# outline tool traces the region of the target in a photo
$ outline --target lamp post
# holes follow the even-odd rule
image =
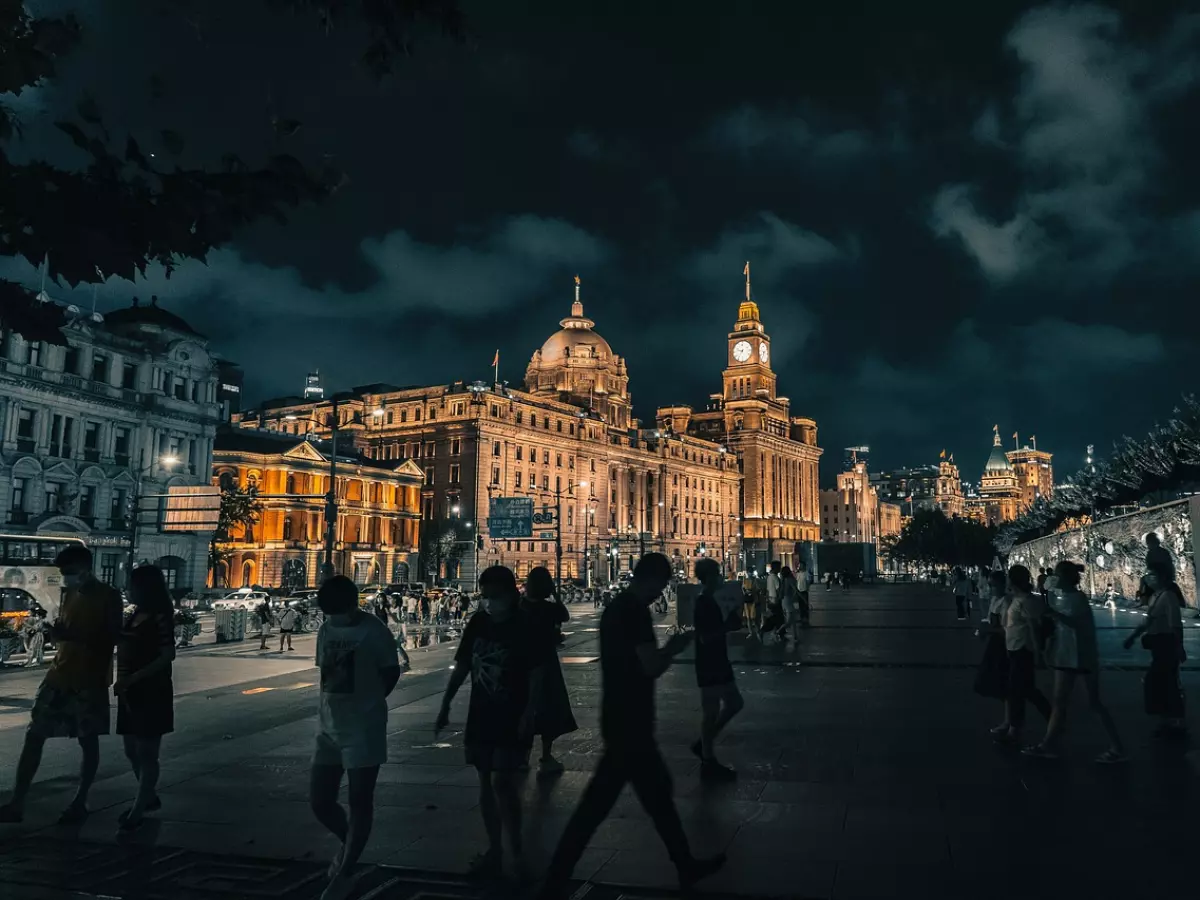
[[[1095,488],[1093,483],[1091,491],[1091,514],[1087,540],[1088,554],[1088,566],[1090,586],[1089,591],[1090,597],[1094,598],[1096,594],[1095,589],[1095,571],[1096,563],[1094,555],[1095,543],[1095,528],[1097,513],[1095,498]],[[1094,446],[1090,443],[1087,447],[1086,463],[1091,473],[1096,472],[1093,460]]]
[[[145,452],[144,447],[140,453],[139,468],[135,482],[130,515],[130,543],[125,582],[126,589],[130,589],[132,572],[136,564],[136,556],[142,486],[142,479],[153,465],[147,466],[145,462]],[[181,461],[173,454],[166,454],[158,458],[159,465],[165,467],[169,470]]]

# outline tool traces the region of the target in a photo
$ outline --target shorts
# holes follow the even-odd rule
[[[736,683],[732,680],[719,684],[701,685],[700,689],[702,705],[716,704],[723,701],[730,702],[740,696]]]
[[[334,766],[347,769],[378,767],[387,761],[386,734],[381,732],[376,736],[359,735],[355,740],[340,739],[323,733],[318,733],[312,761],[313,766]]]
[[[476,743],[465,745],[465,763],[482,771],[515,771],[528,763],[528,749],[524,747],[506,746],[498,746]]]
[[[43,681],[35,696],[28,732],[46,738],[75,738],[110,734],[109,690],[107,686],[97,689],[71,689],[56,687]]]
[[[294,633],[294,629],[290,628],[280,628],[280,634],[286,635],[290,635]]]

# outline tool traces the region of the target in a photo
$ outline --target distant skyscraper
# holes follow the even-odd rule
[[[320,381],[319,372],[314,372],[307,375],[303,396],[306,401],[320,400],[324,398],[324,391]]]
[[[842,472],[853,472],[859,462],[869,467],[869,446],[862,446],[844,447],[844,452],[842,468]]]

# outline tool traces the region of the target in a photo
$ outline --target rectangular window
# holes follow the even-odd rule
[[[550,429],[550,419],[547,415],[543,419],[543,424],[545,429],[548,430]]]
[[[24,511],[27,485],[27,479],[18,477],[12,479],[11,502],[11,509],[15,511]]]
[[[425,485],[432,485],[434,482],[434,477],[435,471],[433,466],[427,466],[425,469]]]
[[[573,526],[573,508],[568,506],[567,513],[567,523],[568,527]]]
[[[491,483],[494,485],[500,485],[500,477],[501,471],[499,466],[493,466],[492,471],[492,476]]]
[[[465,411],[465,405],[463,401],[454,401],[452,405],[452,414],[458,416],[464,415]]]
[[[523,460],[523,448],[520,444],[515,447],[515,458],[518,462]]]
[[[500,417],[500,410],[498,404],[492,403],[490,406],[490,413],[491,417],[496,418]]]
[[[93,485],[82,485],[80,489],[79,500],[79,515],[86,519],[92,518],[95,514],[95,502],[96,490]]]
[[[33,342],[29,344],[28,353],[28,364],[35,366],[41,366],[42,350],[42,346],[41,342]]]
[[[555,476],[555,490],[561,492],[562,486],[561,480],[561,476]]]
[[[130,444],[131,434],[130,429],[122,427],[115,428],[114,445],[114,461],[119,466],[128,467],[130,463]]]
[[[127,490],[123,488],[116,488],[112,494],[110,512],[110,527],[115,528],[122,527],[126,527],[126,523],[128,496]]]
[[[104,583],[111,584],[115,581],[119,555],[114,553],[103,553],[100,558],[100,578]]]
[[[421,513],[423,521],[431,521],[433,518],[434,508],[433,497],[423,497],[421,503]]]
[[[122,386],[124,389],[133,390],[137,388],[137,368],[136,364],[125,362],[122,368]]]
[[[175,376],[173,383],[173,394],[175,399],[183,401],[189,399],[186,380],[181,377]]]
[[[520,489],[522,486],[522,473],[519,471],[515,472],[514,481],[515,488]]]
[[[556,466],[561,468],[563,464],[563,458],[561,453],[556,453]]]
[[[543,490],[549,490],[549,474],[543,474],[542,479],[542,484]]]
[[[19,450],[33,451],[35,443],[34,431],[35,423],[35,414],[33,410],[25,408],[20,408],[17,414],[17,444]]]
[[[406,423],[408,419],[408,412],[405,408],[400,411],[400,423]],[[391,415],[389,412],[389,424],[391,421]]]
[[[556,420],[556,429],[560,434],[563,430],[563,424],[562,420]]]
[[[449,468],[450,475],[449,478],[450,483],[457,484],[460,482],[461,468],[459,464],[451,464]]]
[[[516,416],[516,421],[515,419],[517,425],[522,425],[524,421],[524,415],[523,411],[517,411]]]
[[[99,448],[100,424],[95,422],[86,422],[84,426],[84,439],[83,443],[85,460],[93,462],[98,461],[100,455]]]
[[[387,410],[386,418],[387,424],[390,425],[394,424],[394,410]]]
[[[425,443],[423,452],[425,457],[430,459],[435,458],[435,448],[436,446],[434,442],[430,441]]]
[[[109,358],[99,353],[93,353],[91,380],[106,384],[109,382]]]
[[[451,456],[457,456],[461,455],[461,440],[457,438],[450,439],[450,447],[449,452]]]
[[[549,465],[550,461],[550,451],[547,449],[543,449],[543,464]]]
[[[501,454],[501,442],[497,440],[492,442],[492,455],[495,457],[499,457]]]
[[[78,348],[70,346],[65,349],[63,372],[70,374],[79,374],[80,360],[80,354]]]
[[[57,512],[59,508],[61,485],[56,482],[46,482],[45,487],[45,499],[44,512]]]

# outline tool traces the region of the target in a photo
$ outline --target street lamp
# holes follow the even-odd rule
[[[131,585],[132,572],[136,564],[136,555],[138,532],[140,520],[140,505],[142,498],[142,479],[153,467],[153,463],[146,465],[145,460],[145,452],[143,448],[140,456],[138,473],[135,480],[130,517],[130,542],[125,583],[127,591]],[[181,461],[176,454],[168,453],[158,458],[158,465],[170,470]]]

